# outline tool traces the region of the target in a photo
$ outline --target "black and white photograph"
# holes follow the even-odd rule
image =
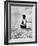
[[[6,0],[4,4],[5,6],[4,5],[5,11],[5,16],[4,14],[5,18],[5,38],[4,36],[5,40],[5,42],[4,40],[5,44],[12,44],[10,43],[14,44],[15,42],[15,44],[24,43],[37,43],[37,2],[30,2],[26,1],[28,2],[24,1],[7,1],[6,3]]]

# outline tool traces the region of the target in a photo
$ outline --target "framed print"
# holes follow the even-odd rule
[[[4,10],[5,8],[4,12],[5,10],[4,15],[5,13],[4,18],[4,44],[7,44],[5,45],[10,44],[22,44],[33,43],[37,43],[37,2],[32,2],[28,1],[30,2],[26,1],[5,1],[4,4]]]
[[[37,3],[37,21],[38,19],[38,1]],[[37,44],[38,42],[38,31],[37,32]],[[38,20],[37,22],[37,28],[38,26]],[[36,29],[38,30],[38,28]]]

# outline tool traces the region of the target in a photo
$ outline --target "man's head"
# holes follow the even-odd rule
[[[25,17],[27,16],[23,14],[22,17],[23,15],[23,19],[27,18]]]

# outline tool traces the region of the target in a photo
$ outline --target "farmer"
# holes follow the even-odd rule
[[[26,30],[26,15],[23,14],[22,16],[23,18],[21,24],[21,28],[25,28]]]

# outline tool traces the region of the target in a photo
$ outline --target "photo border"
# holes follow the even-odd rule
[[[4,1],[4,43],[5,45],[12,44],[26,44],[37,43],[37,2],[27,1]],[[35,43],[34,41],[32,42],[20,42],[12,43],[8,43],[8,3],[11,3],[9,2],[16,3],[29,3],[36,4],[35,13]],[[5,19],[6,21],[6,30],[5,27]],[[6,19],[5,17],[6,15]]]

